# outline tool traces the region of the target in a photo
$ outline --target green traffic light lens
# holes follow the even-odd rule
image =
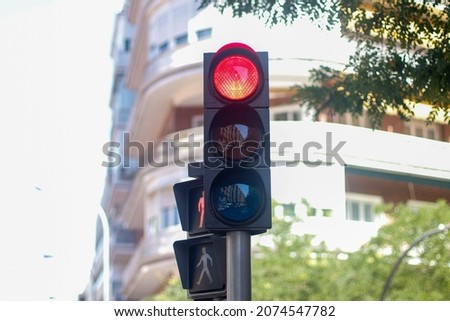
[[[256,171],[239,169],[228,169],[221,172],[216,178],[212,186],[212,202],[213,208],[218,218],[228,223],[237,224],[244,224],[254,220],[259,217],[265,200],[265,193],[263,187],[264,185]]]

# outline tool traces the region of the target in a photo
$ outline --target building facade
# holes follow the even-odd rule
[[[316,235],[332,246],[348,251],[354,250],[376,233],[379,226],[385,222],[383,216],[375,214],[374,205],[384,202],[408,202],[414,207],[443,198],[450,201],[450,168],[446,160],[450,159],[450,126],[438,122],[428,127],[420,117],[405,124],[394,115],[386,115],[379,130],[370,130],[366,116],[355,118],[323,113],[315,123],[307,110],[290,101],[292,85],[308,83],[309,70],[323,64],[342,69],[354,45],[340,37],[339,30],[329,32],[320,30],[309,22],[300,20],[291,26],[265,27],[263,22],[251,17],[236,19],[226,12],[222,15],[212,7],[197,11],[198,2],[188,0],[128,0],[117,17],[111,53],[115,65],[111,104],[113,119],[111,141],[118,144],[109,147],[110,160],[121,160],[109,167],[102,204],[109,218],[111,233],[111,298],[117,300],[140,300],[163,289],[168,279],[177,272],[172,246],[174,240],[186,238],[181,229],[172,189],[173,185],[187,177],[187,161],[202,161],[201,147],[178,149],[173,147],[178,143],[202,142],[203,131],[202,127],[203,53],[216,51],[228,42],[244,42],[256,50],[269,52],[269,74],[271,111],[272,196],[275,202],[274,215],[294,213],[302,218],[302,230]],[[92,268],[90,299],[100,299],[102,266],[98,254]],[[101,251],[103,245],[98,237],[97,252]]]

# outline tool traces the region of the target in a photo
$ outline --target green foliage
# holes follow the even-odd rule
[[[378,300],[390,271],[395,261],[399,257],[406,246],[425,232],[435,228],[440,224],[448,224],[450,220],[450,206],[444,202],[439,202],[434,207],[424,208],[415,212],[403,205],[386,207],[391,223],[380,228],[378,235],[356,252],[352,253],[340,253],[340,251],[330,251],[322,244],[315,246],[311,245],[312,236],[291,233],[292,224],[302,224],[291,219],[274,221],[274,227],[270,232],[273,244],[269,246],[260,245],[256,248],[253,261],[253,299],[258,300]],[[406,258],[393,280],[387,299],[394,300],[450,300],[450,239],[448,233],[442,233],[425,240]]]
[[[403,262],[394,278],[387,298],[393,300],[450,300],[450,239],[448,231],[427,238],[423,241],[410,252]],[[383,226],[379,231],[377,236],[353,255],[356,262],[369,258],[372,270],[376,272],[381,272],[386,276],[395,262],[409,244],[428,231],[450,223],[450,206],[441,200],[433,207],[425,207],[416,212],[402,205],[388,209],[393,223]],[[381,294],[380,286],[373,294],[378,298]],[[387,265],[389,270],[385,275],[384,270]],[[383,252],[387,252],[391,255],[379,255]]]
[[[286,217],[285,220],[274,219],[273,227],[270,233],[271,245],[267,246],[260,244],[254,249],[252,268],[253,300],[323,300],[334,295],[334,289],[330,287],[323,287],[329,277],[328,271],[336,270],[340,262],[336,258],[334,253],[327,252],[323,243],[316,247],[311,246],[312,235],[298,235],[291,232],[291,227],[299,221],[291,217]]]
[[[266,21],[269,26],[282,23],[289,24],[301,17],[306,17],[315,22],[319,27],[329,29],[339,24],[342,34],[357,44],[356,52],[349,59],[345,73],[323,66],[311,72],[312,85],[296,86],[298,93],[294,99],[315,111],[317,116],[322,110],[329,108],[340,114],[348,112],[355,116],[361,114],[366,108],[373,127],[377,127],[386,111],[391,108],[405,121],[414,116],[414,102],[425,102],[433,106],[427,120],[434,122],[439,112],[443,112],[445,120],[450,123],[450,5],[443,1],[388,0],[378,1],[344,0],[345,1],[329,0],[306,1],[302,0],[249,0],[245,1],[225,0],[201,0],[201,8],[212,4],[222,12],[227,8],[232,10],[234,16],[241,17],[247,14],[253,14]]]
[[[263,1],[248,0],[244,1],[228,0],[223,1],[219,0],[202,0],[199,8],[204,8],[212,4],[223,13],[225,9],[230,8],[232,9],[234,17],[241,17],[247,14],[257,15],[260,19],[264,19],[268,25],[274,25],[281,23],[290,24],[300,17],[308,17],[314,21],[321,20],[326,28],[335,25],[338,21],[338,17],[337,13],[338,5],[337,1],[319,0],[297,1]]]

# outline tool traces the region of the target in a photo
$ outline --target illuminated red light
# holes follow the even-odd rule
[[[213,73],[213,83],[216,90],[221,96],[227,99],[235,101],[245,100],[253,95],[257,89],[260,81],[259,71],[254,62],[247,58],[241,55],[232,55],[226,57],[218,63]]]

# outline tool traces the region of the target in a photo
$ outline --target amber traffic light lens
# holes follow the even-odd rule
[[[233,162],[239,162],[243,160],[250,163],[259,159],[263,140],[263,128],[259,117],[256,111],[247,105],[243,104],[232,104],[224,107],[218,112],[211,126],[211,130],[207,138],[210,143],[216,148],[217,156],[226,158],[225,160]]]

